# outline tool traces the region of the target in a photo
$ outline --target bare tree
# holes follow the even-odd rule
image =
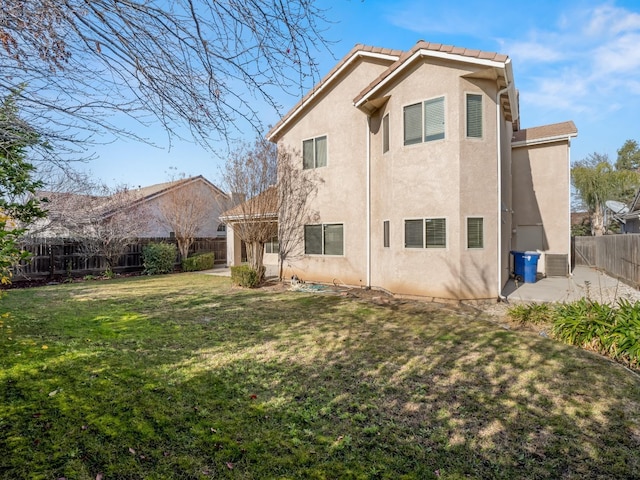
[[[245,200],[223,214],[222,219],[227,223],[231,224],[235,233],[246,244],[248,261],[252,269],[256,271],[261,279],[265,269],[263,263],[264,245],[277,234],[277,192],[275,188],[277,180],[277,151],[275,145],[259,138],[252,144],[242,143],[230,154],[225,165],[223,173],[223,180],[232,196],[241,198]]]
[[[212,189],[203,182],[195,182],[191,179],[182,178],[183,182],[169,190],[163,197],[159,207],[159,220],[168,226],[175,235],[181,259],[186,259],[191,246],[198,233],[211,218],[213,209],[219,205],[212,195]],[[226,196],[220,191],[216,198],[225,205]]]
[[[259,112],[266,106],[281,110],[275,96],[283,91],[299,95],[318,79],[313,54],[328,45],[323,36],[324,12],[310,0],[271,1],[157,0],[140,1],[104,0],[7,0],[0,2],[0,97],[18,91],[26,122],[37,127],[42,138],[57,148],[43,151],[78,155],[77,145],[106,132],[121,136],[136,136],[122,127],[122,117],[130,117],[145,125],[159,121],[173,139],[186,127],[195,139],[210,147],[210,140],[224,139],[248,125],[262,131]]]
[[[302,247],[304,241],[303,234],[305,224],[318,223],[319,213],[312,208],[311,200],[316,193],[318,185],[322,180],[316,175],[315,170],[305,170],[301,168],[300,156],[284,150],[280,149],[278,153],[278,245],[279,277],[282,281],[285,262],[292,260],[305,251]]]
[[[302,170],[299,155],[279,149],[275,145],[258,138],[252,146],[244,144],[228,158],[223,176],[229,191],[247,200],[224,213],[223,220],[231,224],[234,231],[246,245],[248,261],[251,267],[262,277],[265,269],[263,263],[264,245],[277,235],[279,246],[279,275],[282,279],[283,264],[292,254],[300,243],[302,226],[307,219],[313,218],[314,214],[309,207],[308,199],[314,194],[318,180],[313,173]]]
[[[80,185],[72,192],[47,192],[48,223],[37,233],[71,238],[81,243],[86,256],[103,256],[107,264],[107,272],[112,272],[117,265],[119,259],[126,251],[128,245],[134,242],[149,226],[149,215],[145,206],[134,192],[125,187],[110,188],[102,185],[87,184],[84,191]]]

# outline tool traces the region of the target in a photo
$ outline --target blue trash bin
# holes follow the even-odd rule
[[[534,251],[528,251],[524,252],[520,251],[510,251],[514,258],[514,271],[513,273],[516,279],[522,279],[526,283],[536,283],[537,266],[540,254]]]
[[[510,252],[513,256],[513,274],[516,279],[524,279],[524,252],[518,251],[512,251]]]

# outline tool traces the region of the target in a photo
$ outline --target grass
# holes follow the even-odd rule
[[[338,296],[232,289],[229,280],[197,274],[157,276],[9,291],[0,302],[1,310],[11,312],[0,324],[0,478],[75,479],[339,478],[448,479],[475,478],[640,478],[640,379],[621,367],[591,353],[528,333],[505,330],[478,315],[416,303],[382,305]]]

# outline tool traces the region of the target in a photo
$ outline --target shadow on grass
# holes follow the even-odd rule
[[[57,289],[16,316],[13,327],[20,336],[2,353],[0,451],[7,463],[0,472],[5,478],[94,478],[99,471],[107,478],[208,478],[212,477],[277,478],[634,478],[640,470],[637,451],[640,446],[640,382],[620,367],[582,351],[524,333],[506,331],[474,314],[451,314],[432,305],[408,303],[389,308],[341,297],[231,290],[225,282],[165,283],[149,280],[103,289]],[[58,298],[65,306],[54,308]],[[41,310],[48,302],[51,312]]]

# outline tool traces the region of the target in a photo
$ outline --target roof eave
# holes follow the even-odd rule
[[[280,132],[294,120],[302,110],[308,106],[311,102],[331,85],[335,79],[341,75],[355,61],[359,58],[364,57],[389,61],[393,62],[398,60],[399,56],[383,53],[358,50],[351,55],[347,61],[328,78],[311,91],[307,98],[303,98],[298,105],[294,107],[294,110],[285,116],[285,120],[268,132],[266,137],[268,141],[274,142],[278,139]]]
[[[431,57],[489,67],[502,69],[506,69],[507,81],[508,84],[513,84],[513,73],[511,67],[511,62],[509,58],[504,62],[495,60],[471,57],[448,53],[448,52],[437,51],[421,48],[415,52],[395,70],[383,79],[362,96],[354,101],[354,106],[361,109],[368,102],[382,89],[400,75],[417,59],[421,57]],[[510,101],[513,99],[510,94]]]
[[[561,141],[565,141],[569,142],[571,138],[577,137],[577,132],[575,133],[571,133],[539,138],[535,139],[518,141],[511,144],[512,148],[516,148],[537,145],[557,142]]]

